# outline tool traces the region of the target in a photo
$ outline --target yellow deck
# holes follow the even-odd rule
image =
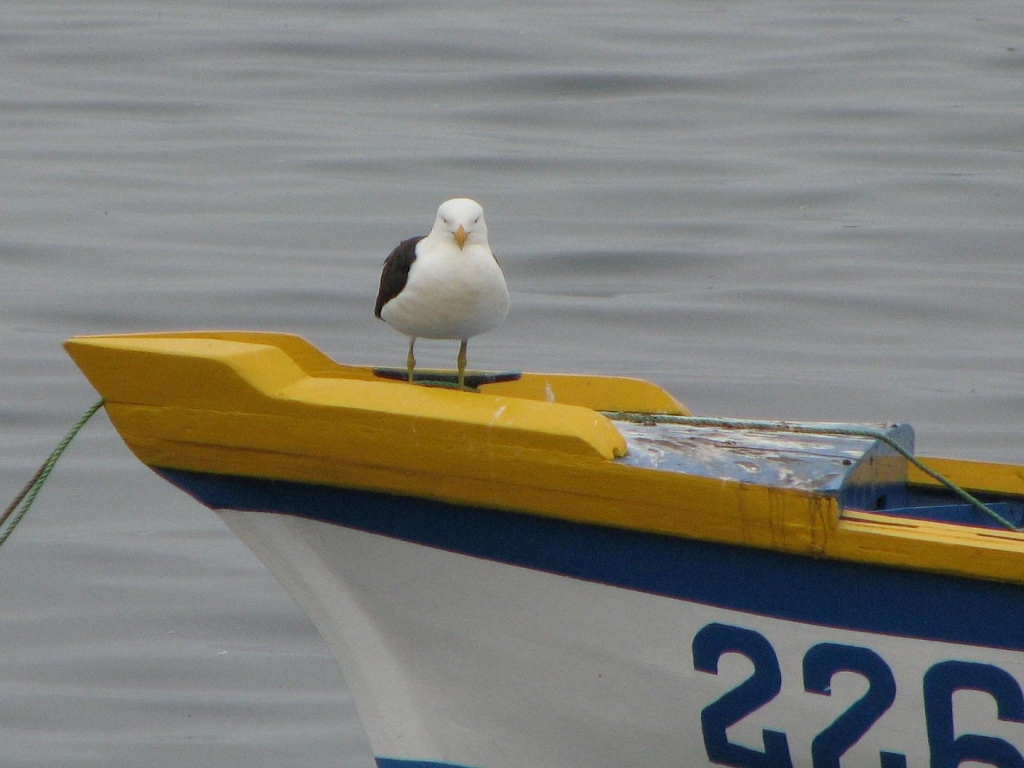
[[[685,407],[651,383],[625,378],[525,373],[519,381],[483,385],[480,393],[461,392],[378,379],[370,368],[339,365],[300,338],[278,333],[206,332],[74,338],[65,344],[69,353],[104,399],[112,422],[137,458],[153,467],[296,481],[407,495],[617,527],[813,555],[1024,583],[1024,534],[861,513],[840,515],[836,501],[828,495],[691,476],[624,465],[614,460],[626,451],[625,440],[600,410],[687,414]],[[929,464],[969,489],[1024,495],[1024,467],[928,458]],[[914,475],[914,482],[933,483],[923,475]]]

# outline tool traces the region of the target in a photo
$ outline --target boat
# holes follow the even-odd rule
[[[651,383],[629,378],[558,374],[479,373],[466,377],[474,391],[455,390],[448,372],[427,372],[417,384],[401,381],[406,372],[339,364],[299,337],[272,333],[213,331],[78,337],[65,348],[103,398],[113,425],[140,461],[217,513],[303,607],[341,666],[379,768],[620,768],[640,765],[883,768],[1024,766],[1024,467],[914,455],[912,429],[906,424],[808,424],[694,417],[675,397]]]

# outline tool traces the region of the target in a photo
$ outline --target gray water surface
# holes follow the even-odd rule
[[[703,415],[914,423],[920,452],[1024,463],[1024,17],[1017,2],[472,3],[186,2],[179,0],[14,2],[0,9],[0,496],[6,504],[95,395],[64,354],[60,342],[75,334],[202,328],[245,328],[300,333],[343,362],[402,365],[406,342],[371,315],[381,261],[400,239],[425,232],[443,198],[467,194],[481,201],[512,292],[512,312],[502,328],[470,342],[471,367],[626,374],[652,379]],[[368,766],[373,763],[340,675],[308,621],[260,565],[210,513],[139,466],[101,414],[76,441],[24,524],[1,551],[0,763],[16,766]],[[416,350],[423,365],[453,365],[457,344],[422,341]]]

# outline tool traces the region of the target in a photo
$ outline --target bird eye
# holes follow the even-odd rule
[[[450,223],[448,218],[444,216],[442,216],[442,222],[447,225],[448,224]]]
[[[475,224],[479,223],[480,217],[481,216],[477,216],[474,220],[473,224],[474,223]]]

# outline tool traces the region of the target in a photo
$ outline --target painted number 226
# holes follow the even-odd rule
[[[754,665],[751,676],[702,710],[701,723],[706,752],[711,762],[738,768],[793,768],[787,736],[782,731],[763,730],[761,751],[730,742],[725,731],[772,700],[781,691],[782,677],[776,652],[763,634],[744,628],[715,623],[703,627],[693,639],[694,669],[717,675],[719,658],[729,652],[744,656]],[[956,734],[953,719],[953,695],[957,690],[970,689],[990,694],[996,703],[999,720],[1024,724],[1024,696],[1015,679],[1001,668],[986,664],[958,661],[943,661],[929,668],[923,679],[923,701],[931,768],[955,768],[963,761],[974,760],[1000,768],[1024,768],[1024,758],[1014,746],[999,738],[976,734]],[[839,672],[853,672],[868,681],[868,691],[814,738],[810,747],[813,768],[840,768],[840,757],[867,733],[895,701],[896,685],[891,669],[879,655],[868,648],[823,642],[809,649],[803,659],[803,687],[808,693],[830,696],[832,677]],[[904,754],[882,751],[879,756],[879,768],[907,768]]]

